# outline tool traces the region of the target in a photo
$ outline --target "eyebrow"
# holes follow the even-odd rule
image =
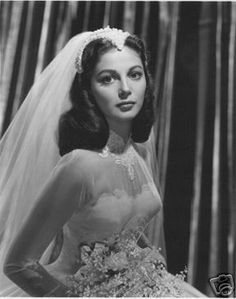
[[[103,69],[105,70],[100,70],[102,71],[98,72],[97,76],[101,75],[103,72],[116,73],[117,73],[117,71],[113,69]],[[129,71],[133,70],[133,69],[138,67],[139,68],[142,70],[143,70],[143,67],[139,65],[134,65],[136,66],[132,66],[129,70]]]

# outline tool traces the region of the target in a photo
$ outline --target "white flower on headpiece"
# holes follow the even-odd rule
[[[85,48],[90,42],[94,40],[101,39],[109,40],[118,50],[122,50],[123,47],[126,39],[130,34],[130,33],[122,31],[122,30],[114,28],[110,28],[108,25],[106,28],[99,29],[91,33],[85,41],[79,50],[75,61],[75,66],[77,70],[78,74],[83,72],[82,63],[82,58],[83,52]]]

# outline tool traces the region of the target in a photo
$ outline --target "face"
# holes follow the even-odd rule
[[[142,62],[137,52],[126,46],[120,51],[114,48],[110,50],[101,56],[96,66],[91,79],[91,89],[97,103],[111,127],[115,125],[124,124],[124,122],[130,123],[135,117],[141,109],[143,104],[146,87],[146,80]]]

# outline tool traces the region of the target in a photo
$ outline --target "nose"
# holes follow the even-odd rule
[[[126,81],[127,80],[121,80],[121,82],[120,87],[118,93],[120,99],[127,99],[128,97],[131,93],[131,91]]]

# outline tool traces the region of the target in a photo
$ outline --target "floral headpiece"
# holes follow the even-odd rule
[[[78,52],[75,62],[75,66],[77,70],[78,74],[83,72],[82,63],[82,58],[83,52],[85,48],[91,41],[99,39],[109,40],[117,49],[121,51],[124,46],[125,41],[126,39],[130,34],[130,33],[122,31],[122,30],[114,28],[110,28],[108,25],[106,28],[103,28],[95,31],[90,34],[81,47]]]

